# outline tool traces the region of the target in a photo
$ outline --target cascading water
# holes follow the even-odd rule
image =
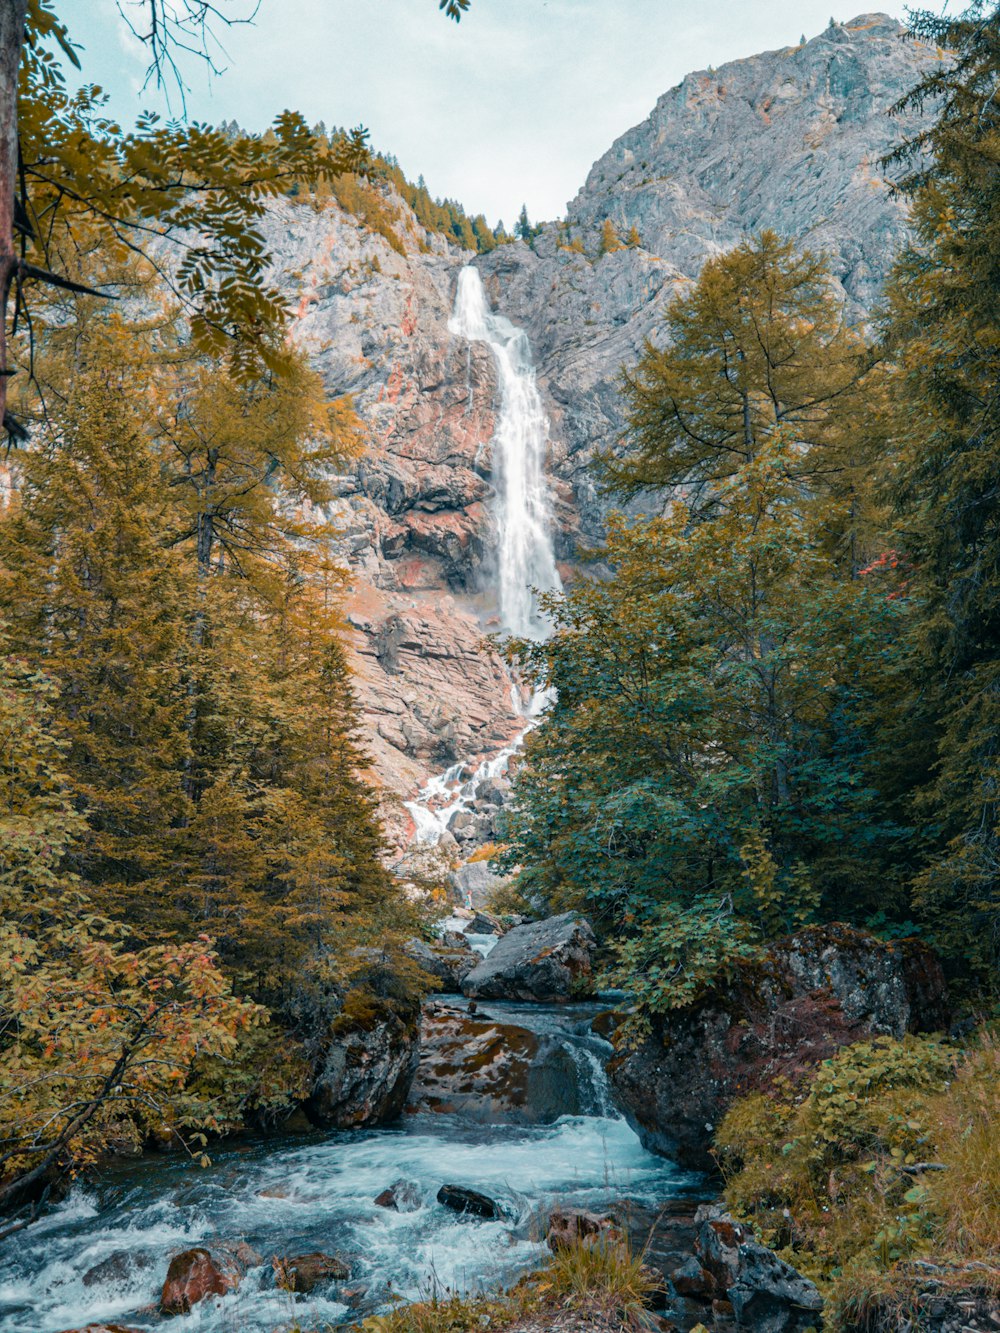
[[[552,540],[551,502],[544,470],[548,445],[548,423],[538,389],[529,341],[524,331],[490,309],[478,271],[470,265],[461,269],[449,332],[470,342],[485,342],[490,348],[497,368],[500,396],[496,427],[491,446],[495,517],[499,539],[497,554],[497,596],[501,629],[516,637],[539,640],[549,631],[539,609],[537,593],[561,589]],[[537,694],[525,708],[526,728],[511,745],[464,777],[467,766],[460,763],[430,781],[415,800],[405,805],[414,820],[417,843],[436,844],[454,813],[470,807],[483,780],[502,774],[545,708],[546,696]]]
[[[499,612],[502,629],[516,636],[537,639],[547,633],[534,590],[547,591],[561,588],[553,549],[550,499],[544,469],[548,445],[548,424],[537,385],[528,338],[524,331],[490,309],[477,269],[467,265],[460,273],[453,316],[448,331],[471,342],[488,343],[498,371],[500,402],[492,449],[492,465],[499,544],[497,556]]]
[[[277,1328],[343,1326],[400,1298],[415,1298],[438,1285],[473,1291],[507,1283],[544,1256],[544,1216],[554,1202],[599,1211],[635,1207],[652,1210],[699,1185],[667,1159],[649,1154],[611,1105],[604,1065],[610,1047],[590,1027],[600,1004],[552,1006],[488,1002],[480,1006],[479,1019],[526,1028],[564,1071],[566,1103],[579,1109],[548,1124],[483,1123],[441,1113],[408,1114],[397,1126],[331,1134],[312,1134],[223,1145],[205,1171],[172,1157],[107,1165],[91,1184],[75,1186],[69,1196],[0,1252],[0,1333],[47,1333],[111,1322],[153,1333],[164,1325],[155,1308],[170,1256],[194,1246],[247,1244],[260,1256],[231,1295],[198,1303],[181,1323],[197,1333],[273,1333]],[[351,1279],[298,1297],[278,1288],[270,1257],[318,1251],[340,1254],[351,1263]],[[436,1202],[441,1184],[453,1182],[481,1190],[500,1203],[504,1216],[495,1222],[459,1216]],[[413,1212],[376,1207],[375,1197],[400,1177],[412,1184]]]

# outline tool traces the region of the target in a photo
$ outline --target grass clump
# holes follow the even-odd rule
[[[658,1285],[659,1277],[644,1266],[643,1255],[632,1250],[627,1241],[616,1233],[611,1237],[589,1238],[557,1252],[542,1268],[521,1278],[510,1290],[495,1296],[462,1296],[447,1290],[421,1301],[366,1319],[354,1333],[473,1333],[486,1327],[496,1331],[508,1328],[526,1318],[564,1311],[585,1312],[622,1333],[640,1333],[657,1326],[645,1306]]]
[[[716,1152],[726,1180],[726,1199],[735,1213],[753,1223],[763,1240],[824,1289],[834,1309],[860,1309],[866,1292],[881,1299],[894,1282],[907,1287],[907,1264],[930,1257],[956,1271],[971,1262],[996,1267],[1000,1256],[1000,1155],[994,1150],[1000,1131],[1000,1046],[984,1034],[965,1053],[941,1040],[927,1037],[883,1038],[847,1047],[821,1064],[805,1085],[784,1085],[734,1104],[716,1135]]]

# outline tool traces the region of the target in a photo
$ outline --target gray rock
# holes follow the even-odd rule
[[[485,906],[487,900],[494,892],[508,883],[508,879],[495,873],[486,861],[467,862],[459,867],[450,875],[451,884],[464,902],[470,895],[472,904],[476,909]]]
[[[664,1015],[646,1041],[613,1057],[608,1070],[614,1098],[647,1147],[679,1158],[683,1165],[710,1170],[712,1133],[733,1100],[747,1089],[763,1089],[781,1077],[794,1081],[845,1045],[881,1034],[900,1036],[907,1031],[935,1031],[947,1026],[948,1010],[943,971],[933,952],[915,940],[887,942],[842,924],[807,928],[773,945],[763,962],[741,970],[725,986],[693,1006]]]
[[[368,972],[366,985],[348,993],[341,1012],[332,1020],[317,1061],[311,1094],[303,1106],[312,1123],[322,1128],[353,1128],[390,1122],[402,1112],[419,1059],[419,1031],[420,1005],[417,997],[386,965],[373,963]]]
[[[463,992],[473,998],[522,1000],[546,1002],[560,1002],[592,992],[592,958],[596,943],[590,924],[573,911],[538,922],[515,927],[503,935],[487,957],[463,981]]]
[[[479,956],[461,936],[451,936],[456,942],[431,945],[417,938],[410,939],[404,946],[404,952],[437,982],[434,989],[447,993],[460,991],[464,978],[477,964]]]
[[[761,1333],[801,1333],[818,1326],[824,1301],[815,1285],[755,1239],[749,1227],[737,1222],[718,1205],[709,1205],[699,1209],[695,1219],[700,1224],[695,1243],[697,1258],[706,1279],[704,1295],[724,1294],[732,1305],[739,1326]],[[694,1265],[689,1265],[690,1274],[694,1275]]]
[[[451,1184],[442,1186],[437,1195],[438,1202],[461,1215],[470,1215],[492,1220],[504,1216],[503,1211],[498,1203],[480,1192],[461,1186]]]

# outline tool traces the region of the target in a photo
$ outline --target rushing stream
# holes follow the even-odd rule
[[[245,1241],[263,1258],[229,1297],[205,1300],[179,1322],[196,1333],[273,1333],[298,1321],[306,1329],[348,1323],[397,1296],[413,1298],[439,1285],[474,1290],[503,1283],[544,1255],[539,1222],[549,1204],[569,1201],[597,1208],[625,1198],[650,1206],[683,1192],[689,1180],[668,1161],[648,1153],[610,1105],[603,1065],[608,1047],[589,1030],[597,1006],[480,1005],[480,1015],[530,1028],[541,1036],[560,1038],[571,1052],[578,1082],[571,1099],[593,1113],[562,1117],[550,1125],[471,1124],[447,1115],[411,1115],[392,1128],[244,1141],[214,1154],[211,1168],[201,1169],[169,1157],[106,1168],[99,1182],[76,1188],[49,1215],[0,1249],[0,1333],[47,1333],[115,1318],[139,1329],[181,1326],[154,1313],[170,1255],[193,1245]],[[298,1297],[275,1288],[270,1259],[318,1250],[341,1255],[351,1263],[350,1282]],[[500,1222],[461,1217],[436,1203],[437,1190],[444,1183],[466,1185],[501,1202],[508,1216]],[[412,1213],[375,1207],[374,1197],[400,1178],[416,1184],[421,1202]],[[360,1311],[346,1304],[367,1287]],[[90,1271],[111,1258],[103,1278]],[[130,1265],[111,1257],[130,1255]]]

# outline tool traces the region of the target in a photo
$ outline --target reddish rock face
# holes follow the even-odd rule
[[[940,1030],[948,1020],[946,989],[940,965],[931,951],[914,940],[886,943],[868,934],[843,925],[809,928],[775,944],[763,966],[745,968],[736,982],[693,1007],[672,1013],[638,1049],[616,1055],[608,1070],[618,1102],[648,1148],[676,1156],[682,1164],[708,1170],[714,1165],[709,1152],[713,1132],[729,1105],[741,1095],[771,1086],[778,1077],[794,1080],[845,1045],[874,1036]]]
[[[223,1272],[206,1249],[195,1248],[174,1256],[170,1263],[161,1296],[160,1309],[163,1314],[176,1315],[189,1313],[194,1305],[209,1296],[226,1294],[236,1286],[235,1278]]]

